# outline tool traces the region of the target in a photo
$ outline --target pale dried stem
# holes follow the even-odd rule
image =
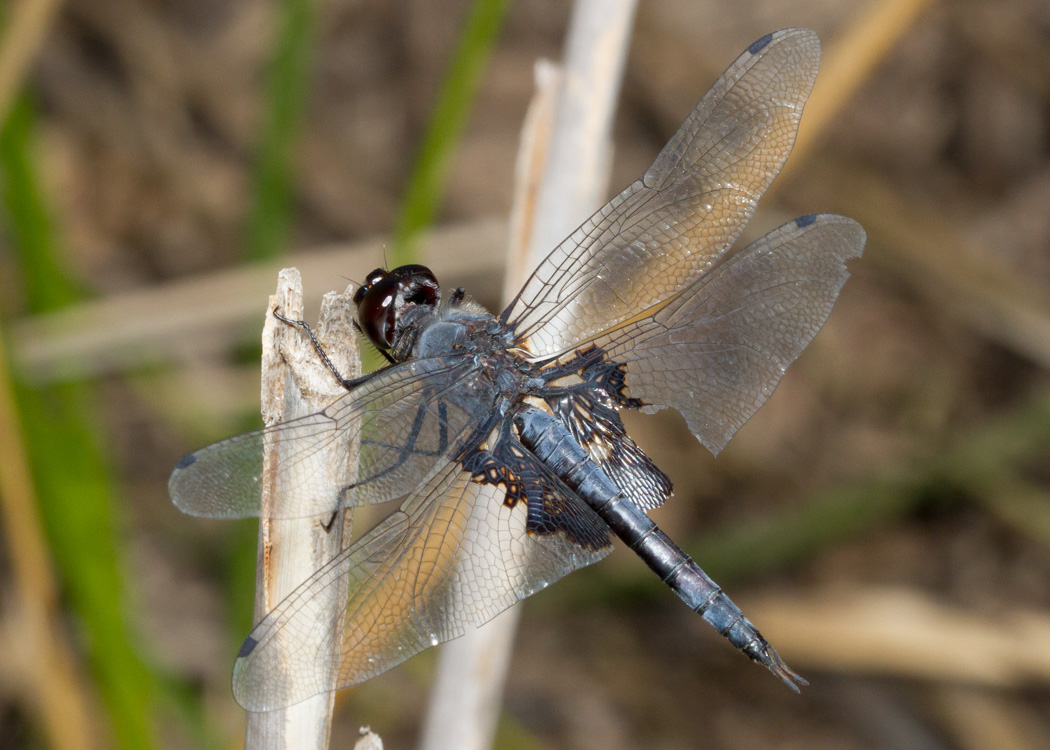
[[[264,455],[263,480],[264,485],[257,566],[255,621],[259,620],[301,583],[339,553],[350,536],[351,513],[345,511],[329,531],[324,528],[329,519],[308,518],[275,520],[267,516],[269,507],[295,507],[287,495],[298,490],[280,482],[280,446],[267,445]],[[270,299],[263,331],[262,412],[267,426],[315,413],[346,392],[332,374],[326,369],[302,330],[277,320],[272,314],[273,309],[292,319],[303,319],[302,284],[298,270],[286,269],[279,274],[277,293]],[[244,747],[254,750],[320,750],[327,747],[335,693],[326,693],[282,710],[249,714]],[[332,361],[343,377],[356,377],[360,371],[355,335],[350,325],[351,291],[326,295],[316,333]],[[315,452],[313,461],[344,465],[356,456],[356,447],[335,439],[322,451]],[[329,606],[333,616],[345,605],[345,593],[331,586]]]
[[[883,587],[854,590],[836,590],[750,599],[745,605],[748,612],[767,632],[775,633],[778,649],[790,663],[850,674],[873,674],[1007,688],[1050,683],[1050,616],[1040,610],[1000,609],[984,614],[941,603],[919,590]]]
[[[281,269],[278,263],[261,264],[217,271],[76,305],[16,322],[12,327],[12,347],[18,375],[36,383],[78,379],[163,363],[198,362],[203,358],[223,354],[246,339],[244,334],[255,330],[259,299],[271,293],[274,275]],[[439,259],[442,277],[484,282],[497,277],[503,271],[504,259],[490,250],[506,242],[506,221],[485,219],[434,230],[423,239],[420,247],[423,264]],[[304,278],[306,307],[315,309],[321,295],[313,291],[338,278],[363,279],[367,273],[382,264],[386,236],[356,242],[316,248],[291,256]]]
[[[383,742],[379,736],[366,727],[360,730],[360,737],[355,743],[354,750],[383,750]]]
[[[525,275],[600,204],[607,182],[612,118],[619,89],[635,7],[633,0],[582,0],[575,5],[566,44],[564,70],[558,75],[542,66],[538,74],[540,90],[530,110],[519,165],[507,266],[511,270],[504,287],[505,301],[525,282]],[[474,750],[491,746],[519,611],[515,606],[484,626],[443,646],[421,746],[426,750]]]

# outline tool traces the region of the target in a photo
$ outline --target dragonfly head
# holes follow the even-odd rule
[[[420,265],[406,265],[388,271],[380,267],[367,275],[365,283],[355,291],[354,300],[357,307],[358,325],[367,338],[381,351],[387,351],[393,347],[398,329],[398,320],[410,307],[422,305],[436,307],[440,299],[440,288],[434,275],[427,267]]]

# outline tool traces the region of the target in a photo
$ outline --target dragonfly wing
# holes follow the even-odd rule
[[[728,257],[666,304],[656,306],[652,314],[610,331],[594,341],[610,361],[626,363],[626,382],[630,395],[654,407],[670,406],[682,413],[695,436],[715,454],[772,394],[784,373],[822,327],[847,276],[846,262],[861,255],[866,235],[858,223],[845,217],[825,214],[804,216],[784,225]]]
[[[694,109],[645,174],[585,222],[542,262],[501,317],[537,356],[557,355],[679,291],[712,265],[732,245],[752,215],[760,197],[778,173],[793,145],[801,113],[818,71],[820,48],[816,34],[806,29],[786,29],[759,39],[727,69]]]
[[[278,519],[330,514],[341,507],[388,501],[408,494],[434,470],[476,418],[476,412],[489,413],[494,397],[491,387],[479,382],[472,363],[462,358],[434,358],[409,362],[384,369],[318,413],[224,440],[187,455],[179,463],[169,479],[169,491],[175,505],[188,514],[216,518],[255,516],[260,514],[264,452],[276,452],[273,503],[268,515]],[[349,461],[354,444],[360,449],[357,463]]]
[[[532,501],[511,501],[505,476],[500,478],[476,451],[469,471],[459,462],[448,463],[399,509],[300,586],[263,619],[247,639],[234,669],[234,695],[247,710],[268,710],[298,702],[319,693],[359,683],[389,669],[426,648],[459,636],[570,572],[603,558],[611,549],[604,524],[587,506],[553,480],[533,458],[529,469],[545,474],[550,500],[559,504],[550,514],[533,512]],[[331,612],[325,603],[333,586],[345,594],[345,606]],[[565,516],[573,516],[568,528]]]

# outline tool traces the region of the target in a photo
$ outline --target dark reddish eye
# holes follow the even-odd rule
[[[436,306],[440,298],[440,291],[438,283],[430,270],[420,265],[407,265],[388,272],[378,268],[367,276],[366,283],[355,292],[354,299],[358,309],[358,320],[361,330],[376,347],[382,350],[390,349],[393,345],[398,317],[408,304]]]
[[[389,274],[385,269],[377,268],[367,275],[364,284],[358,287],[354,295],[353,300],[356,304],[360,304],[365,294],[375,285],[381,280]]]
[[[358,303],[358,318],[362,329],[366,336],[380,349],[388,349],[392,346],[395,327],[395,303],[397,294],[398,280],[392,276],[386,276],[368,288]]]

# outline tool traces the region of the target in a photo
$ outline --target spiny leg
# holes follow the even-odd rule
[[[333,364],[307,322],[288,318],[273,310],[274,317],[287,324],[300,327],[304,329],[315,349],[326,367],[343,387],[349,391],[369,378],[369,375],[354,379],[345,378]]]
[[[350,492],[366,483],[373,482],[399,469],[410,455],[418,455],[436,458],[444,454],[449,448],[447,404],[442,400],[438,400],[438,447],[434,450],[416,450],[416,443],[421,433],[428,406],[425,398],[419,405],[410,431],[404,444],[400,447],[400,451],[396,460],[392,465],[370,476],[363,481],[350,484],[341,489],[338,495],[338,509],[346,506],[346,497]],[[397,446],[365,441],[366,445],[376,445],[389,448],[397,448]],[[329,523],[334,521],[334,516]]]

